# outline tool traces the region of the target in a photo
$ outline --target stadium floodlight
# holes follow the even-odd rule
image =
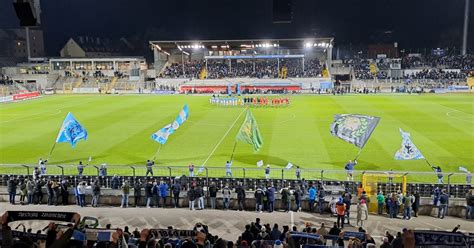
[[[217,49],[219,47],[216,45],[212,45],[211,48],[213,49]]]
[[[278,47],[279,46],[276,42],[275,44],[274,42],[273,47]]]
[[[305,45],[306,48],[310,48],[312,45],[310,42],[306,42]]]

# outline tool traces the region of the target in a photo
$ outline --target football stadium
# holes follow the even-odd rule
[[[4,4],[10,18],[0,19],[0,119],[0,247],[159,247],[163,248],[226,247],[244,248],[391,247],[474,247],[474,185],[472,181],[474,166],[474,48],[468,34],[472,29],[472,7],[467,0],[446,7],[456,14],[437,30],[427,28],[421,31],[411,25],[412,19],[390,24],[386,19],[357,31],[364,22],[356,13],[345,13],[354,23],[327,17],[317,8],[321,6],[340,11],[352,8],[361,15],[368,15],[368,10],[396,15],[382,6],[350,3],[340,9],[328,3],[318,5],[308,0],[275,0],[256,3],[267,15],[243,11],[244,1],[227,17],[217,14],[220,8],[210,3],[203,6],[179,0],[156,20],[121,9],[103,13],[110,6],[71,0],[69,11],[85,9],[121,26],[102,29],[89,22],[71,24],[65,32],[53,7],[36,0],[14,0]],[[123,7],[147,13],[158,4],[146,0],[147,4],[123,3]],[[120,18],[126,14],[138,20],[125,23]],[[437,35],[440,30],[454,33],[452,38]],[[408,7],[424,13],[417,2]],[[232,18],[239,14],[247,17],[239,22]],[[197,13],[208,13],[206,18]],[[150,27],[139,26],[146,22]]]

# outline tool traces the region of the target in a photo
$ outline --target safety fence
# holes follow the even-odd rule
[[[204,187],[214,183],[220,188],[227,184],[232,188],[241,183],[249,190],[253,190],[259,186],[264,186],[272,183],[277,189],[302,185],[302,182],[315,182],[326,185],[338,185],[356,192],[358,188],[367,183],[372,183],[376,185],[374,190],[388,192],[395,192],[399,190],[410,192],[417,192],[424,196],[431,196],[436,188],[445,189],[452,197],[463,198],[472,186],[468,181],[468,173],[442,173],[442,183],[439,175],[432,172],[377,171],[371,170],[354,170],[351,177],[343,170],[305,169],[300,169],[300,178],[297,177],[295,168],[289,169],[279,167],[270,168],[268,177],[265,172],[266,167],[254,168],[247,168],[235,167],[231,169],[231,176],[224,167],[195,167],[191,178],[188,166],[163,166],[157,165],[153,166],[153,174],[146,175],[147,169],[144,165],[137,166],[107,165],[106,174],[100,174],[100,166],[94,165],[84,165],[83,173],[79,177],[77,166],[73,165],[47,165],[46,173],[43,177],[60,179],[67,178],[75,184],[80,181],[85,181],[91,183],[95,180],[100,180],[103,187],[112,188],[112,178],[116,176],[121,184],[125,179],[134,184],[139,178],[141,182],[156,180],[172,183],[175,178],[188,178],[188,183],[194,181]],[[0,185],[5,185],[10,176],[32,177],[35,165],[2,164],[0,168]]]

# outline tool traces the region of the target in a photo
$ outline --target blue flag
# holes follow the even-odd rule
[[[162,145],[166,143],[170,135],[174,133],[188,118],[189,117],[189,113],[188,106],[184,105],[183,109],[180,112],[176,118],[173,122],[173,123],[167,125],[151,135],[151,138]]]
[[[167,142],[169,135],[170,135],[174,132],[173,128],[171,124],[169,124],[159,130],[155,133],[151,135],[151,138],[157,142],[163,145],[164,144]]]
[[[75,119],[70,111],[64,120],[61,128],[56,140],[56,143],[66,142],[72,144],[70,145],[74,148],[76,143],[80,140],[82,139],[87,140],[87,136],[88,136],[86,129]]]
[[[395,156],[394,156],[396,160],[417,160],[424,159],[424,157],[420,151],[411,140],[410,137],[410,133],[406,132],[405,132],[401,129],[400,128],[400,133],[402,137],[402,143],[400,149],[396,151]]]
[[[173,129],[172,133],[176,130],[187,120],[189,116],[189,112],[187,104],[186,103],[183,107],[183,108],[178,115],[172,125]]]

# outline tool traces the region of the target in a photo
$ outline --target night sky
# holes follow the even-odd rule
[[[96,0],[42,0],[42,26],[44,31],[47,53],[52,56],[57,55],[59,50],[69,37],[83,35],[118,38],[123,36],[142,43],[145,48],[147,40],[204,39],[278,38],[295,38],[317,36],[333,36],[337,45],[384,43],[397,41],[402,48],[461,47],[464,7],[464,0],[293,0],[293,20],[291,24],[273,24],[272,0]],[[0,28],[18,27],[18,22],[12,6],[12,0],[0,0]],[[474,2],[471,0],[469,48],[474,48],[474,10]]]

